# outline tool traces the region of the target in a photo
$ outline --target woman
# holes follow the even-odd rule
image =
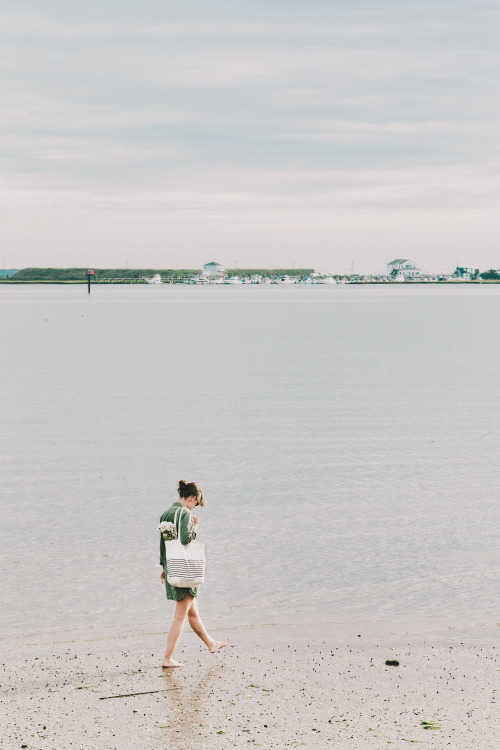
[[[184,627],[186,616],[192,629],[206,645],[211,653],[215,653],[230,642],[230,637],[222,642],[214,640],[206,631],[200,618],[197,601],[197,588],[189,589],[171,586],[166,579],[167,562],[163,538],[160,536],[160,564],[162,565],[161,580],[165,585],[167,598],[176,601],[176,608],[173,621],[168,636],[166,651],[162,664],[163,668],[181,667],[185,665],[175,660],[173,656]],[[179,480],[178,487],[179,501],[174,503],[161,517],[160,521],[174,522],[176,511],[181,509],[180,528],[180,540],[183,545],[189,544],[195,538],[199,520],[196,515],[192,515],[191,511],[197,506],[204,507],[205,503],[202,492],[196,483]],[[183,507],[189,512],[183,512]]]

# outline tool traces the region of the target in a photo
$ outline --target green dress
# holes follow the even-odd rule
[[[165,512],[161,516],[160,522],[174,522],[176,512],[180,507],[182,514],[180,524],[180,540],[183,545],[188,544],[196,538],[196,532],[191,513],[186,509],[182,511],[183,507],[180,502],[174,502],[172,506]],[[165,572],[165,583],[167,599],[178,601],[182,600],[188,593],[195,597],[197,596],[197,588],[190,589],[171,586],[167,580],[167,564],[164,540],[160,533],[160,562]]]

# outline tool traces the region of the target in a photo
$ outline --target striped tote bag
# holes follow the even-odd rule
[[[188,588],[194,588],[204,583],[206,563],[204,544],[200,543],[195,540],[186,545],[182,545],[180,539],[180,524],[183,508],[179,508],[176,512],[174,520],[174,525],[176,529],[177,538],[173,540],[165,541],[165,547],[167,562],[167,580],[169,584],[175,587]]]

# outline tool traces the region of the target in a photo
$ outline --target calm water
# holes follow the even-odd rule
[[[500,349],[498,345],[500,286],[440,287],[97,287],[89,298],[84,286],[0,287],[0,312],[2,316],[0,435],[2,461],[0,630],[5,635],[160,631],[172,613],[159,582],[157,522],[174,498],[177,479],[195,479],[202,487],[209,503],[201,513],[199,538],[208,543],[209,575],[199,600],[208,625],[322,620],[338,623],[413,620],[471,623],[498,620],[499,566]]]

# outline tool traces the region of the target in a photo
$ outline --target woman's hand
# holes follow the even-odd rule
[[[165,572],[163,569],[161,572],[161,576],[160,576],[162,584],[165,584]]]
[[[195,528],[197,528],[199,521],[199,517],[198,517],[195,515],[192,516]]]

